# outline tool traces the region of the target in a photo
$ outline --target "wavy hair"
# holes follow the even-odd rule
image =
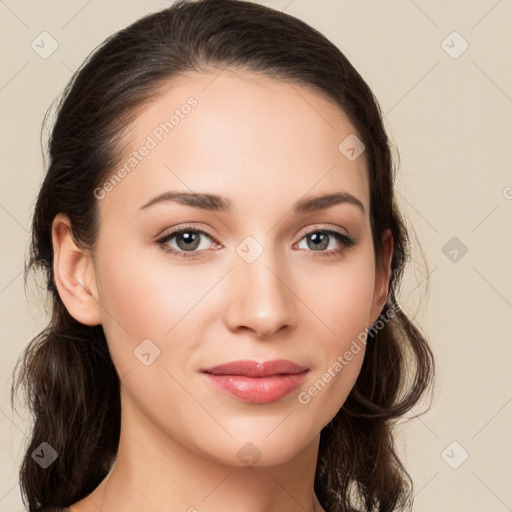
[[[166,9],[147,15],[109,37],[90,54],[69,81],[56,107],[56,114],[45,151],[47,170],[37,198],[32,225],[30,252],[25,265],[25,283],[30,270],[40,270],[44,276],[44,288],[50,296],[51,318],[47,327],[30,341],[14,368],[11,401],[21,386],[34,422],[19,473],[23,499],[31,512],[74,503],[91,493],[109,473],[117,454],[120,432],[120,383],[108,349],[102,326],[84,326],[70,315],[59,297],[53,274],[52,220],[61,212],[69,216],[75,241],[82,247],[93,249],[99,226],[97,202],[94,192],[118,165],[126,140],[127,128],[141,110],[165,87],[190,72],[218,72],[226,68],[250,71],[309,88],[327,98],[347,116],[365,145],[370,191],[370,221],[377,267],[383,268],[381,235],[390,228],[394,243],[387,303],[380,314],[388,319],[380,329],[371,330],[360,374],[344,405],[321,433],[314,488],[321,505],[329,512],[407,510],[412,503],[412,481],[398,457],[394,439],[396,421],[415,406],[434,380],[434,357],[427,340],[403,310],[396,311],[396,298],[409,252],[409,234],[395,199],[393,187],[396,171],[379,104],[362,77],[333,43],[306,23],[290,15],[244,0],[181,0]],[[60,455],[50,466],[43,470],[30,455],[43,442],[49,443]]]

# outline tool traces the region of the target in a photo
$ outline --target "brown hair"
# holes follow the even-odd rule
[[[97,202],[93,190],[102,184],[119,162],[127,127],[142,107],[157,96],[162,85],[191,71],[218,71],[225,68],[248,70],[311,88],[333,101],[345,114],[364,143],[370,187],[370,218],[377,265],[382,265],[382,235],[388,227],[393,234],[394,246],[388,300],[380,315],[387,315],[396,305],[396,298],[409,250],[409,236],[393,195],[394,169],[391,147],[384,127],[379,105],[365,81],[336,46],[305,22],[265,6],[238,0],[182,0],[159,12],[148,15],[106,39],[76,71],[63,93],[48,144],[48,168],[34,210],[30,256],[25,268],[25,280],[31,269],[42,269],[51,298],[52,314],[49,325],[30,342],[14,369],[11,399],[22,384],[35,422],[20,470],[20,485],[31,512],[54,506],[67,506],[89,495],[108,474],[116,457],[120,432],[120,386],[101,325],[90,327],[77,322],[64,307],[54,283],[51,225],[58,212],[68,214],[76,242],[92,249],[98,230]],[[322,506],[329,512],[405,510],[412,502],[412,481],[397,456],[393,434],[394,423],[417,403],[434,379],[434,357],[424,336],[401,309],[379,329],[371,330],[361,372],[347,400],[321,434],[314,489]],[[49,443],[60,456],[43,470],[30,455],[43,442]]]

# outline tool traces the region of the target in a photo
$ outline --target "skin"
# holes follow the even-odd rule
[[[124,161],[169,114],[193,96],[199,103],[122,181],[98,201],[101,227],[94,252],[76,246],[71,235],[69,219],[60,213],[53,222],[54,268],[58,292],[71,315],[86,325],[102,324],[121,384],[122,424],[118,458],[110,474],[93,493],[73,505],[75,512],[196,511],[286,512],[323,510],[314,495],[313,485],[321,429],[335,416],[356,381],[364,358],[364,348],[307,404],[299,403],[297,394],[310,388],[378,317],[386,302],[393,242],[389,232],[384,233],[385,265],[377,270],[369,219],[369,187],[364,153],[352,162],[337,147],[355,128],[323,95],[303,87],[241,71],[226,70],[220,74],[194,74],[169,86],[139,113],[131,128]],[[287,359],[311,369],[298,391],[271,404],[248,404],[216,390],[198,370],[238,359],[266,360]],[[234,203],[230,212],[213,212],[173,202],[165,202],[140,210],[153,197],[170,190],[204,192],[225,196]],[[199,257],[189,260],[171,254],[154,242],[172,229],[190,224],[208,232],[195,252]],[[291,210],[297,199],[336,191],[348,192],[363,202],[365,213],[349,202],[318,211],[298,214]],[[330,235],[328,248],[315,249],[308,235],[331,227],[357,240],[354,246],[330,258],[320,253],[344,246]],[[133,354],[136,347],[147,337],[160,349],[160,355],[147,367]],[[262,254],[250,264],[236,252],[246,237],[253,237],[261,246]],[[261,457],[252,468],[237,457],[238,451],[250,441]],[[186,253],[176,237],[165,244]]]

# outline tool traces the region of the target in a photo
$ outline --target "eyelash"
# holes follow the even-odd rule
[[[193,226],[184,226],[167,234],[156,240],[156,244],[160,245],[165,251],[179,257],[186,259],[197,259],[202,251],[190,251],[190,252],[178,250],[168,246],[167,242],[173,238],[185,232],[191,232],[203,234],[217,243],[213,237],[208,232]],[[333,229],[315,229],[304,234],[300,240],[314,233],[321,233],[331,235],[343,244],[340,248],[328,251],[311,251],[314,258],[322,257],[327,258],[338,256],[344,253],[355,245],[356,241],[345,234]]]

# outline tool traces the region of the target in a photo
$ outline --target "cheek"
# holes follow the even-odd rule
[[[199,268],[167,260],[164,250],[150,245],[145,246],[135,241],[125,243],[124,246],[109,244],[102,247],[97,259],[101,281],[101,298],[112,314],[116,312],[123,321],[141,335],[156,333],[160,336],[173,326],[174,322],[186,313],[201,294],[205,293],[209,285],[204,278],[206,273]],[[112,318],[106,316],[105,321],[111,322]],[[126,237],[131,237],[127,232]]]
[[[303,292],[307,305],[312,304],[311,310],[317,316],[316,327],[311,336],[315,337],[315,367],[307,386],[298,398],[299,403],[307,409],[316,419],[315,428],[322,428],[338,411],[345,401],[359,375],[365,354],[365,331],[369,327],[375,279],[373,255],[368,252],[352,259],[344,265],[329,270],[329,275],[319,273],[315,278],[319,286],[314,287],[315,277],[310,275],[304,285]]]
[[[330,350],[343,350],[344,346],[366,328],[369,327],[375,282],[374,260],[371,254],[361,252],[343,264],[328,269],[324,268],[313,273],[309,272],[308,277],[303,283],[302,287],[304,300],[323,325],[320,330],[325,333],[323,337]]]
[[[181,373],[197,365],[195,351],[201,349],[201,341],[208,336],[207,329],[220,318],[218,312],[225,302],[216,289],[220,275],[225,274],[225,269],[211,264],[197,265],[168,259],[164,251],[156,247],[129,247],[116,244],[117,252],[111,244],[98,252],[97,264],[100,278],[100,294],[102,305],[102,322],[112,359],[120,376],[127,374],[138,375],[142,370],[141,382],[150,374],[154,376],[158,370],[165,381],[169,377],[165,369]],[[151,361],[153,354],[157,356],[148,368],[143,366],[137,355],[149,352]],[[124,254],[122,258],[110,256],[114,254]]]
[[[133,358],[133,352],[144,340],[149,339],[163,351],[166,339],[166,334],[174,328],[200,298],[202,288],[199,279],[197,283],[190,283],[191,272],[184,272],[181,266],[170,267],[164,265],[156,266],[154,258],[150,261],[147,255],[153,251],[139,251],[125,247],[119,250],[123,257],[112,257],[116,252],[106,247],[97,259],[99,292],[102,305],[102,323],[112,356],[121,373],[125,366],[130,367],[137,361]]]

